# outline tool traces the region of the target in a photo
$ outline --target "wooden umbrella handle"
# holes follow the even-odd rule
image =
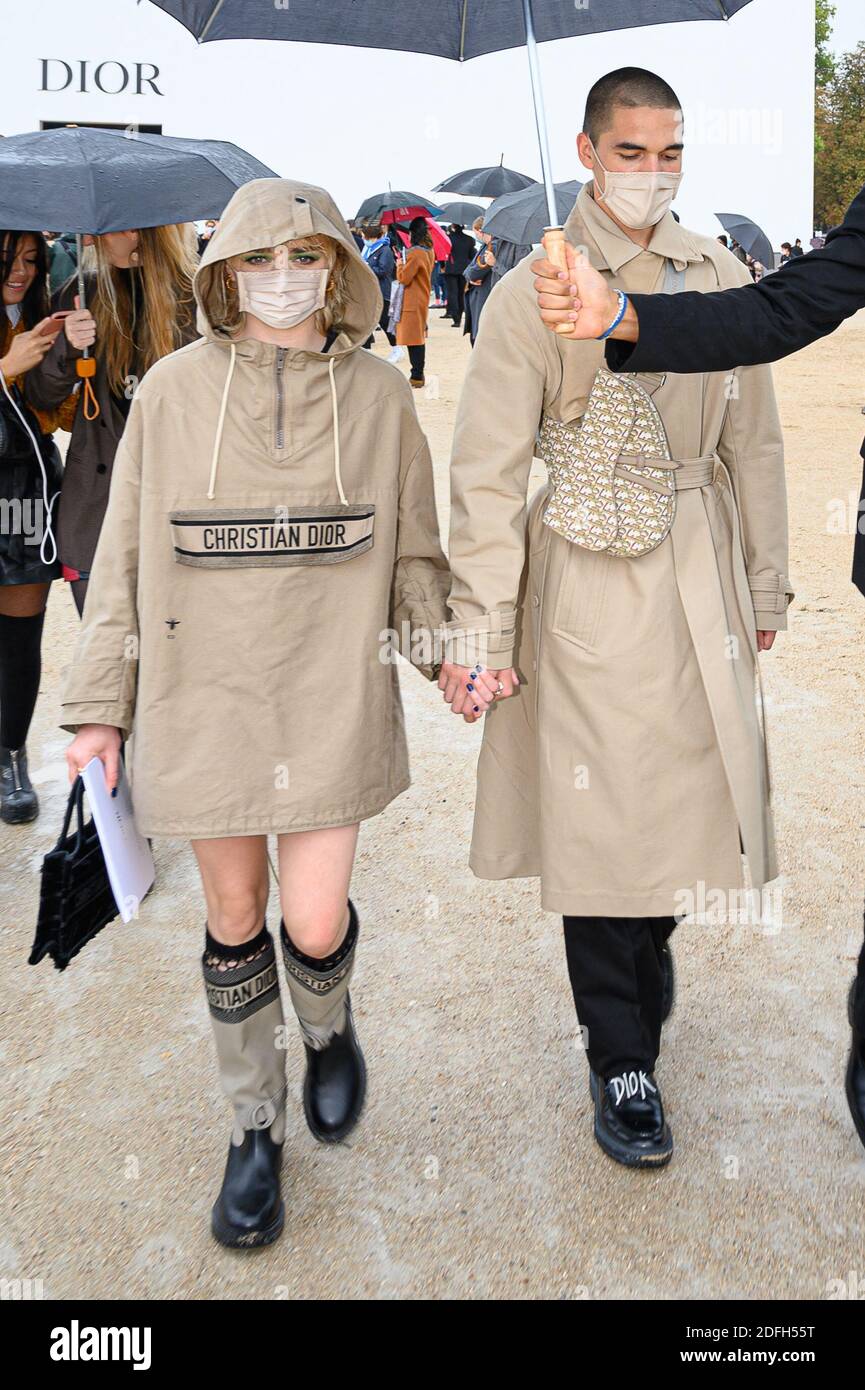
[[[568,270],[566,251],[565,235],[563,226],[546,227],[542,241],[549,260],[561,270]],[[572,331],[572,324],[568,323],[557,324],[555,331],[561,335],[570,335]]]

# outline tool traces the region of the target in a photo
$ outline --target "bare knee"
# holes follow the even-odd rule
[[[224,892],[217,897],[215,909],[208,913],[208,928],[212,936],[225,945],[238,945],[255,937],[261,930],[265,917],[267,896],[254,889]]]
[[[319,959],[329,956],[338,948],[344,938],[348,919],[347,905],[337,910],[315,909],[294,912],[285,918],[286,929],[293,944],[303,954]]]

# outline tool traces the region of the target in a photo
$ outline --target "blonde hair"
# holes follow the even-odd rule
[[[101,236],[95,236],[93,246],[84,250],[84,270],[95,274],[96,286],[87,305],[96,320],[97,343],[110,389],[120,394],[134,368],[142,375],[157,361],[184,344],[194,323],[194,298],[191,279],[195,269],[195,233],[190,223],[139,229],[136,268],[139,276],[142,302],[132,302],[131,279],[121,274],[111,263]]]
[[[350,262],[349,253],[341,243],[324,234],[317,234],[291,241],[292,249],[313,252],[327,260],[330,271],[325,305],[314,314],[315,329],[325,336],[333,328],[340,329],[343,325],[350,298],[348,270]],[[221,259],[201,268],[198,275],[198,290],[204,313],[216,334],[232,337],[241,326],[244,316],[239,307],[236,280],[228,283],[226,274],[227,260]]]

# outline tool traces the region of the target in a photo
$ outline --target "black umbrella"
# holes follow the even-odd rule
[[[430,5],[429,0],[326,0],[291,0],[288,4],[252,3],[248,0],[150,0],[185,26],[201,42],[240,38],[324,43],[428,53],[461,61],[514,47],[527,47],[544,184],[552,235],[548,240],[548,253],[564,263],[563,232],[556,222],[555,199],[536,43],[572,36],[681,21],[726,21],[752,0],[594,0],[591,4],[576,0],[454,0]]]
[[[548,223],[548,209],[545,189],[540,183],[526,189],[503,195],[491,204],[484,217],[484,230],[494,236],[521,245],[532,245],[541,241]],[[572,209],[583,184],[575,180],[554,185],[557,223],[563,225]]]
[[[417,216],[429,216],[438,217],[442,209],[435,203],[409,191],[401,190],[389,191],[369,196],[363,201],[354,218],[354,223],[359,225],[368,224],[376,225],[383,222],[408,221]]]
[[[768,270],[774,270],[775,266],[774,252],[768,237],[756,223],[740,214],[727,214],[715,213],[716,217],[726,232],[730,234],[748,254],[758,261]]]
[[[255,178],[276,176],[272,170],[233,144],[89,127],[72,126],[11,136],[0,141],[0,227],[24,230],[53,228],[77,234],[79,307],[86,307],[81,235],[178,223],[219,216],[237,188]],[[93,375],[93,361],[87,348],[77,365],[78,374],[86,380]],[[92,408],[92,394],[84,393]]]
[[[236,189],[252,179],[275,176],[274,171],[232,143],[74,126],[11,136],[0,141],[0,226],[12,229],[58,228],[62,231],[94,234],[219,217]]]
[[[452,176],[435,187],[433,191],[445,193],[456,193],[467,196],[496,198],[507,193],[519,191],[536,183],[535,179],[504,166],[502,161],[499,165],[468,169]]]
[[[442,205],[440,217],[436,220],[445,221],[462,226],[470,225],[479,217],[485,215],[485,210],[480,205],[466,201],[455,201]]]

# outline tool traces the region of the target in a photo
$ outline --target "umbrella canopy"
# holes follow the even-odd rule
[[[439,0],[435,5],[426,0],[381,1],[333,0],[290,0],[290,4],[252,3],[247,0],[151,0],[179,21],[201,42],[239,38],[288,40],[420,52],[461,61],[526,44],[526,28],[522,0]],[[571,36],[680,21],[725,20],[743,8],[751,0],[597,0],[591,4],[575,4],[573,0],[532,0],[536,40],[540,42]]]
[[[429,217],[425,219],[427,224],[433,244],[433,250],[436,261],[444,261],[448,259],[451,253],[452,245],[449,237],[433,219]],[[410,240],[408,230],[397,224],[396,231],[403,244],[408,247]]]
[[[456,193],[467,196],[495,198],[507,193],[519,191],[534,184],[536,180],[515,170],[507,168],[501,162],[500,165],[475,168],[465,170],[450,177],[435,187],[433,191],[445,193]]]
[[[0,227],[37,231],[48,227],[68,232],[95,234],[219,217],[237,188],[253,179],[276,176],[272,170],[234,144],[86,127],[68,127],[11,136],[0,142]]]
[[[754,221],[739,214],[715,213],[716,217],[726,232],[735,239],[744,250],[763,265],[768,270],[775,270],[775,256],[769,238]]]
[[[436,217],[441,214],[441,208],[433,202],[422,198],[418,195],[404,190],[388,191],[369,196],[363,201],[353,221],[358,225],[409,221],[418,216],[425,217],[429,216]]]
[[[464,226],[470,225],[480,216],[484,216],[485,210],[482,206],[466,201],[455,201],[455,202],[443,204],[441,211],[440,220]]]
[[[555,200],[537,48],[539,42],[585,34],[683,21],[726,21],[752,0],[596,0],[591,5],[585,0],[441,0],[433,6],[426,0],[362,0],[327,0],[290,0],[290,4],[250,4],[248,0],[150,0],[188,28],[200,42],[239,38],[325,43],[427,53],[461,61],[510,48],[526,46],[528,58],[549,225],[555,227]],[[564,248],[560,226],[552,236],[547,252],[563,266]]]
[[[504,195],[491,204],[484,217],[484,230],[493,236],[521,245],[532,245],[540,242],[548,223],[548,211],[545,189],[540,183],[518,192]],[[573,207],[580,189],[584,186],[581,182],[573,180],[554,185],[558,222],[563,225]]]

